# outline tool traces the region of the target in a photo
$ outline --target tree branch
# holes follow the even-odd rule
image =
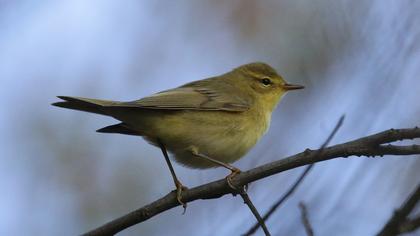
[[[412,232],[420,228],[420,215],[417,216],[413,218],[415,219],[409,220],[408,220],[402,223],[399,228],[400,233],[407,233]]]
[[[415,191],[413,192],[399,209],[397,209],[387,223],[378,234],[378,236],[392,236],[397,235],[401,233],[415,230],[419,226],[419,218],[412,221],[408,219],[408,216],[412,211],[420,200],[420,184],[418,184]]]
[[[307,209],[305,204],[302,202],[300,202],[299,205],[299,207],[301,211],[301,216],[302,222],[304,226],[307,236],[314,236],[314,232],[309,220],[308,215]]]
[[[303,181],[315,164],[309,164],[305,169],[296,181],[291,187],[281,198],[276,201],[264,215],[263,220],[266,221],[283,203],[284,202],[293,194],[298,187]],[[319,155],[330,142],[344,122],[345,115],[342,115],[332,131],[325,141],[318,150],[316,155]],[[245,236],[249,236],[254,234],[258,228],[259,224],[255,224],[243,235]]]
[[[420,129],[416,127],[412,129],[393,129],[369,136],[345,143],[332,146],[324,149],[320,155],[317,155],[317,151],[312,151],[308,149],[301,153],[263,165],[241,173],[235,176],[232,181],[233,186],[242,186],[263,178],[301,166],[341,157],[358,156],[408,155],[420,154],[420,145],[400,146],[383,146],[383,144],[400,140],[420,138]],[[151,203],[106,224],[85,234],[86,235],[113,235],[129,227],[144,221],[156,215],[179,205],[174,191]],[[224,178],[219,180],[205,184],[183,191],[183,200],[185,203],[194,201],[200,199],[211,199],[218,198],[224,195],[232,193],[231,189]]]
[[[245,190],[245,185],[239,193],[244,201],[245,205],[246,203],[247,205],[256,218],[257,220],[257,225],[261,225],[260,226],[263,230],[266,236],[270,236],[271,235],[265,223],[255,206],[254,206],[247,193]]]

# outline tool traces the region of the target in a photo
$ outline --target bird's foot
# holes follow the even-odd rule
[[[185,214],[187,206],[187,203],[184,203],[182,200],[182,191],[189,189],[178,180],[175,181],[176,189],[176,197],[179,204],[183,206],[183,214]]]
[[[237,187],[233,185],[232,181],[233,179],[237,174],[241,173],[241,170],[235,167],[234,167],[230,169],[231,171],[231,172],[226,178],[227,183],[232,190],[238,191]]]

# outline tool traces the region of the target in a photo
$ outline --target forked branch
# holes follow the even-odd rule
[[[296,181],[287,192],[270,207],[268,211],[264,214],[263,219],[264,222],[288,199],[296,190],[314,166],[315,164],[313,163],[311,164],[306,166],[305,170],[302,173]],[[334,128],[330,134],[325,141],[317,151],[317,155],[321,154],[324,149],[328,146],[330,142],[338,131],[339,129],[342,125],[344,121],[345,115],[342,115]],[[259,224],[255,224],[243,235],[245,236],[249,236],[254,234],[258,228]]]

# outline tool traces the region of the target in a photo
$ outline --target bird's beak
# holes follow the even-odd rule
[[[301,85],[289,84],[287,83],[283,85],[283,87],[286,91],[291,90],[295,90],[302,89],[305,87]]]

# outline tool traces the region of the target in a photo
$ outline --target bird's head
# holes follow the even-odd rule
[[[282,96],[287,92],[293,90],[303,89],[305,87],[301,85],[291,84],[285,81],[272,67],[267,64],[259,62],[254,63],[246,64],[239,67],[233,70],[234,76],[231,77],[235,80],[235,84],[238,84],[243,90],[247,90],[248,94],[253,95],[254,99],[270,107],[274,108],[277,104]]]

